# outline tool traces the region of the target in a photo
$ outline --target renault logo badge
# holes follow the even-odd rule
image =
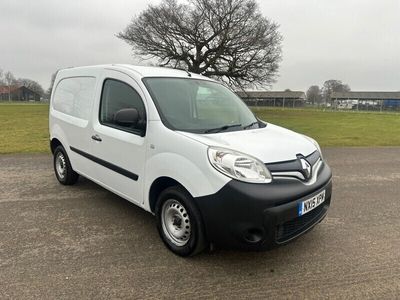
[[[299,159],[301,164],[302,172],[306,180],[310,179],[311,175],[311,166],[309,162],[305,159],[303,158],[301,158]]]

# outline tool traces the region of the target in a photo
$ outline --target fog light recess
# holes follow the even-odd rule
[[[244,239],[249,243],[255,244],[259,242],[263,239],[264,233],[265,232],[261,229],[255,228],[251,228],[247,230],[246,230],[244,234]]]

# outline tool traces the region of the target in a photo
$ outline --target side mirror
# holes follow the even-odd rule
[[[139,120],[139,114],[137,109],[135,108],[125,108],[118,111],[114,114],[114,122],[119,125],[121,126],[128,127],[135,127],[137,124]]]

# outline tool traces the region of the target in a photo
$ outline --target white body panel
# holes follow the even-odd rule
[[[194,198],[215,193],[232,179],[215,170],[208,161],[207,150],[209,145],[223,147],[246,153],[265,163],[296,159],[296,154],[308,155],[316,150],[316,146],[307,138],[291,131],[269,124],[265,128],[212,134],[201,134],[173,131],[164,126],[149,93],[142,81],[142,77],[178,77],[187,78],[187,72],[163,68],[137,67],[126,65],[106,65],[102,66],[85,67],[62,70],[57,75],[54,85],[50,108],[50,139],[58,139],[66,150],[75,171],[136,204],[150,211],[149,196],[150,189],[155,180],[161,177],[169,177],[180,183]],[[142,97],[146,111],[147,125],[145,137],[102,125],[99,121],[99,109],[103,83],[106,78],[116,79],[129,85]],[[88,120],[73,117],[53,109],[54,94],[60,81],[69,77],[92,76],[96,81],[90,116]],[[74,147],[99,159],[138,175],[137,181],[131,179],[71,150],[70,147]],[[92,139],[92,135],[97,135],[102,139],[101,143]],[[192,73],[192,78],[209,79]]]
[[[94,94],[91,103],[88,112],[89,118],[85,119],[75,117],[63,112],[58,111],[54,109],[54,101],[52,100],[50,107],[50,115],[49,119],[50,137],[51,139],[56,138],[62,143],[70,159],[73,169],[82,174],[88,174],[91,169],[95,164],[89,161],[83,157],[69,150],[71,145],[80,149],[89,149],[91,144],[90,135],[92,126],[90,116],[93,110]],[[73,69],[66,71],[61,71],[62,76],[57,76],[52,93],[51,99],[53,99],[56,92],[56,88],[60,83],[64,79],[72,78],[78,76],[86,78],[94,78],[95,82],[93,89],[93,93],[95,93],[97,86],[97,82],[96,78],[101,74],[101,70],[97,68],[79,70]]]
[[[300,154],[307,156],[316,150],[315,146],[305,137],[294,132],[269,123],[265,128],[241,131],[236,131],[212,134],[196,134],[185,132],[181,132],[181,134],[211,146],[217,146],[231,149],[254,156],[265,163],[271,163],[296,159],[296,154]]]
[[[214,193],[224,186],[231,179],[214,170],[208,161],[207,154],[207,146],[194,140],[190,139],[178,133],[165,128],[161,121],[149,121],[148,139],[149,147],[146,163],[146,168],[145,195],[148,195],[152,183],[159,177],[168,177],[172,178],[180,183],[190,192],[193,197],[198,197]],[[144,206],[148,208],[148,201],[144,197]]]
[[[134,180],[107,168],[99,164],[93,167],[91,177],[95,178],[104,185],[117,191],[124,197],[135,203],[140,203],[143,197],[144,170],[146,155],[146,138],[124,131],[104,125],[99,122],[99,110],[95,108],[92,118],[92,135],[98,135],[102,140],[101,142],[92,140],[90,154],[98,158],[106,161],[138,175],[138,179]],[[131,77],[123,73],[117,71],[105,69],[98,81],[103,82],[105,79],[110,78],[118,80],[128,84],[136,90],[144,101],[145,107],[147,107],[147,102],[141,89],[137,82]],[[95,107],[98,108],[100,104],[101,92],[99,89],[95,102]]]

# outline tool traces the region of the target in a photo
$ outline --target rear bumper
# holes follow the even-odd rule
[[[195,198],[196,203],[200,210],[204,221],[206,234],[209,241],[221,247],[228,248],[238,248],[254,250],[267,249],[278,245],[284,244],[306,232],[321,221],[325,216],[330,205],[332,190],[332,174],[328,165],[324,162],[318,173],[317,181],[311,185],[307,185],[297,179],[284,179],[276,180],[269,184],[251,184],[233,180],[228,183],[220,190],[216,194]],[[325,199],[324,203],[302,216],[298,217],[298,209],[299,203],[312,197],[325,189]]]

